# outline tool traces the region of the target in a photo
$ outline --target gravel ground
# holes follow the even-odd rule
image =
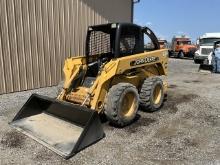
[[[79,165],[84,164],[122,164],[126,165],[139,164],[216,164],[220,164],[220,98],[220,75],[207,73],[198,72],[199,66],[194,64],[191,60],[186,60],[171,59],[169,66],[169,75],[168,79],[169,85],[168,99],[165,103],[161,110],[153,113],[148,113],[140,111],[136,122],[126,128],[120,129],[109,126],[107,122],[103,124],[106,135],[104,139],[79,153],[69,160],[65,160],[41,145],[10,128],[7,123],[12,119],[22,105],[33,92],[52,97],[56,96],[56,87],[47,88],[10,94],[4,95],[0,95],[0,164],[75,164]]]

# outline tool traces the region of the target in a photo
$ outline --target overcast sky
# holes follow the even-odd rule
[[[204,33],[209,32],[220,32],[220,0],[141,0],[139,4],[135,4],[134,17],[134,23],[136,23],[143,26],[147,26],[151,28],[156,34],[159,37],[165,38],[169,40],[174,36],[172,35],[184,34],[189,35],[194,42],[198,37]]]

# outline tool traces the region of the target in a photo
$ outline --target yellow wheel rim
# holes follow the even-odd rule
[[[153,103],[155,104],[159,104],[161,100],[162,94],[161,84],[160,86],[159,84],[155,86],[155,88],[153,92]]]
[[[124,97],[122,101],[121,110],[122,108],[121,114],[126,117],[130,117],[133,116],[134,113],[136,109],[136,104],[137,100],[134,93],[132,92],[128,92]]]

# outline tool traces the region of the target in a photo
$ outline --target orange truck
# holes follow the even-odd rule
[[[196,45],[193,45],[191,42],[191,41],[190,37],[183,35],[181,36],[174,36],[172,40],[170,54],[170,56],[172,56],[180,58],[187,57],[194,57],[194,55],[197,49]]]

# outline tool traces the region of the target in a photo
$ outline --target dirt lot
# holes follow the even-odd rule
[[[32,140],[10,128],[7,123],[12,119],[22,105],[32,93],[37,93],[54,97],[56,94],[56,87],[47,88],[36,90],[5,95],[0,95],[0,164],[79,164],[122,164],[126,165],[139,164],[214,164],[220,164],[220,75],[204,73],[198,73],[198,65],[193,64],[192,60],[185,60],[171,59],[169,67],[169,76],[168,81],[170,85],[169,88],[168,99],[161,110],[153,113],[139,112],[139,117],[137,121],[128,127],[121,129],[113,127],[104,122],[103,125],[106,135],[104,139],[79,153],[74,157],[69,160],[65,160],[49,150]]]

